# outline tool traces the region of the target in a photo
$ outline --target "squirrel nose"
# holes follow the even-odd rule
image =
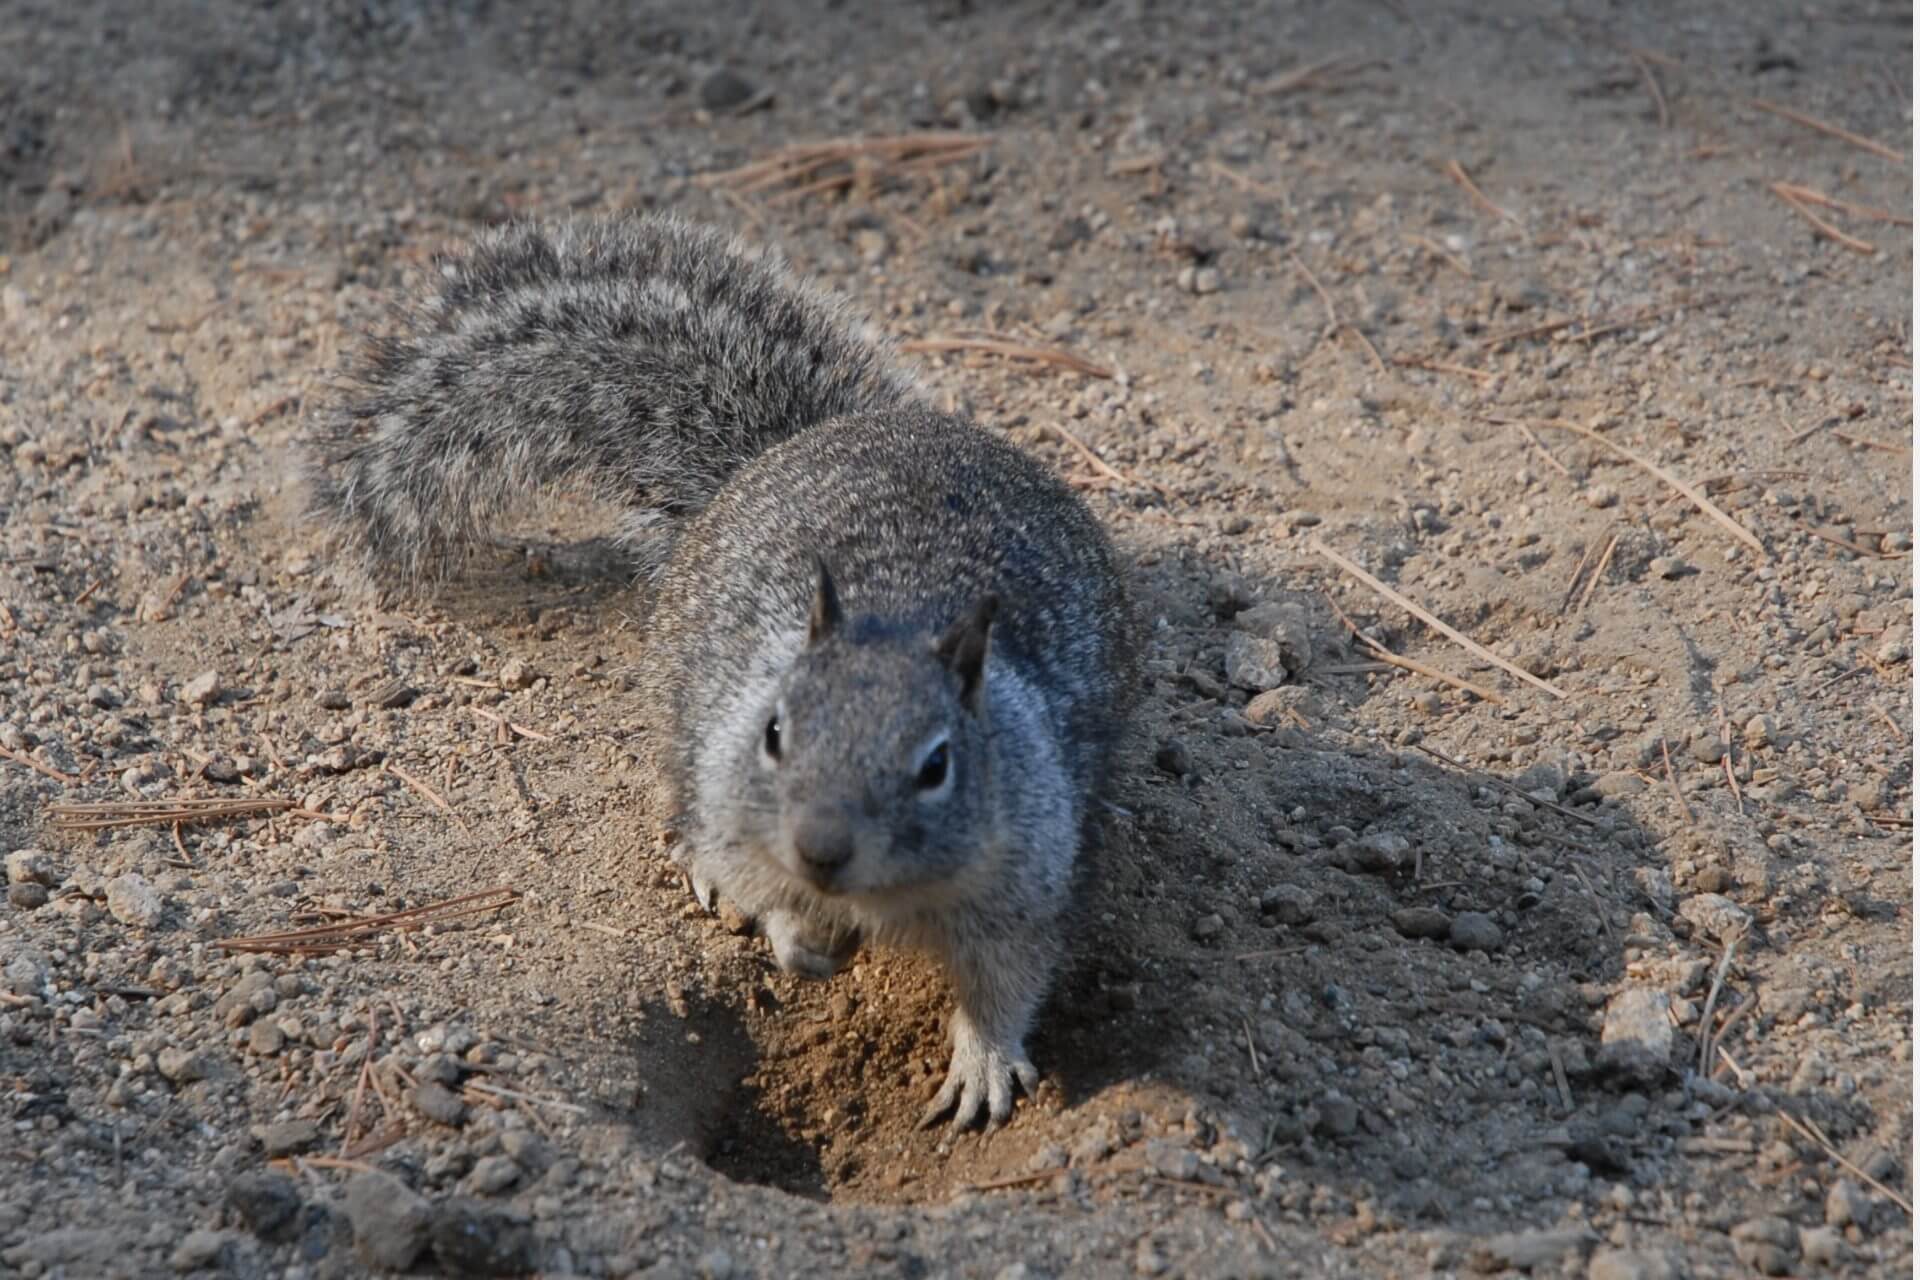
[[[806,814],[796,822],[793,832],[793,844],[801,872],[820,887],[827,887],[840,869],[853,859],[854,837],[851,825],[837,816],[824,814]]]

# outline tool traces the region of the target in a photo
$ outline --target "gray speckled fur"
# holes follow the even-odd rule
[[[628,219],[555,229],[513,226],[438,264],[438,291],[402,311],[399,334],[377,343],[313,439],[312,505],[367,567],[413,580],[447,571],[513,501],[546,484],[583,480],[621,503],[668,548],[643,589],[649,649],[639,684],[681,859],[708,907],[723,894],[760,922],[784,968],[818,976],[834,971],[859,940],[930,949],[942,958],[956,988],[953,1067],[928,1116],[952,1107],[955,1123],[1005,1120],[1015,1086],[1036,1084],[1023,1041],[1060,958],[1059,930],[1090,810],[1104,783],[1136,669],[1130,612],[1110,542],[1083,503],[1049,470],[974,425],[930,410],[846,310],[718,234],[664,219]],[[978,680],[937,641],[990,595],[998,600]],[[803,829],[836,834],[852,855],[819,881],[805,862]],[[837,587],[838,622],[808,634],[823,566]],[[952,764],[930,788],[921,766],[940,742]]]

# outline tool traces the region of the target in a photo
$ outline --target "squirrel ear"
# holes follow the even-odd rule
[[[808,645],[816,644],[838,627],[841,618],[841,611],[836,589],[829,571],[823,560],[817,563],[817,585],[809,620]]]
[[[953,623],[936,643],[935,653],[962,680],[962,699],[971,704],[977,695],[988,647],[989,633],[999,605],[997,596],[990,593],[980,599],[974,608]]]

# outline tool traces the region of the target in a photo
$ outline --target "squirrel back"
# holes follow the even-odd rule
[[[1015,1088],[1038,1083],[1023,1042],[1063,950],[1060,930],[1084,836],[1131,698],[1137,647],[1122,574],[1100,523],[1057,475],[995,435],[926,406],[848,311],[722,235],[668,219],[639,217],[550,230],[524,225],[484,234],[470,252],[438,261],[436,286],[400,313],[395,334],[375,342],[311,442],[312,506],[367,568],[415,580],[445,571],[518,500],[549,484],[583,481],[626,508],[628,530],[664,535],[641,602],[648,650],[638,685],[678,859],[709,909],[724,895],[756,922],[787,971],[827,977],[862,940],[927,947],[943,958],[957,994],[950,1071],[927,1114],[1004,1121]]]

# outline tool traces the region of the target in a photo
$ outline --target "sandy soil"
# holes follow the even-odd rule
[[[1911,228],[1911,7],[1855,4],[1200,3],[547,4],[15,0],[0,36],[0,764],[0,1271],[24,1276],[444,1274],[1030,1276],[1906,1274],[1911,1260]],[[646,652],[578,514],[539,510],[443,595],[371,603],[342,591],[299,512],[294,446],[332,371],[423,257],[491,220],[670,207],[776,244],[905,340],[981,335],[1074,353],[1098,372],[969,352],[917,355],[935,389],[1081,483],[1136,565],[1152,665],[1085,931],[1032,1049],[1047,1082],[1006,1131],[950,1139],[911,1128],[944,1063],[940,978],[916,958],[870,953],[829,985],[789,982],[757,941],[697,912],[658,851],[624,675]],[[979,133],[990,145],[958,161],[801,194],[702,182],[798,142],[936,130]],[[76,831],[54,804],[188,798],[290,801],[299,811]],[[502,886],[491,910],[364,928],[343,949],[243,952],[223,940],[421,908]],[[1382,586],[1484,648],[1449,640]]]

